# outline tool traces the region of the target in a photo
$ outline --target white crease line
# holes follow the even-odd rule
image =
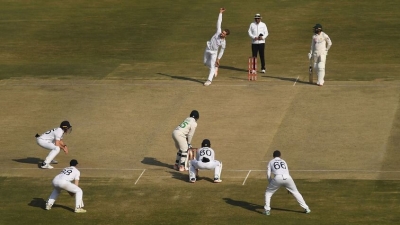
[[[134,185],[136,185],[139,180],[146,170],[145,168],[143,171],[136,181]]]
[[[251,172],[251,171],[250,169],[242,184],[243,185],[244,185],[248,177]]]
[[[299,75],[296,79],[296,80],[293,85],[294,86],[295,86],[299,78]]]

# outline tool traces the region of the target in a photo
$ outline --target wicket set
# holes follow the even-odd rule
[[[248,79],[249,81],[254,80],[254,81],[257,80],[257,58],[255,57],[249,57],[248,66]]]

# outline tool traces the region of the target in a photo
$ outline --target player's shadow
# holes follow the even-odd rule
[[[33,157],[26,157],[28,158],[18,159],[12,159],[13,161],[21,163],[32,164],[36,164],[38,168],[42,168],[41,167],[43,160],[39,158]]]
[[[297,78],[293,78],[281,77],[273,76],[263,75],[265,76],[261,76],[263,77],[275,79],[286,81],[295,82],[305,84],[312,85],[314,84],[309,84],[311,83],[305,81],[297,80]]]
[[[194,82],[201,83],[202,85],[203,81],[192,78],[179,76],[177,76],[161,73],[156,73],[159,75],[165,76],[175,79],[185,80]]]
[[[246,202],[247,201],[234,200],[230,198],[223,198],[223,199],[226,203],[231,205],[240,207],[250,211],[255,212],[261,214],[263,214],[264,210],[264,206],[252,203]]]
[[[143,157],[145,158],[141,161],[143,164],[156,166],[169,168],[173,168],[173,165],[167,164],[156,159],[157,158],[151,157]]]
[[[234,67],[230,66],[222,66],[222,65],[218,67],[221,69],[223,69],[237,71],[244,72],[248,72],[248,70]]]
[[[28,206],[40,208],[44,210],[47,210],[45,209],[46,205],[46,201],[42,198],[33,198],[29,204],[28,202]],[[69,211],[74,212],[74,209],[71,208],[66,206],[55,204],[51,207],[54,209],[55,208],[62,208]]]
[[[285,209],[279,208],[271,207],[271,210],[285,211],[289,212],[300,213],[304,213],[304,211],[300,211],[296,210]]]
[[[43,161],[42,159],[34,157],[26,157],[28,158],[16,159],[12,159],[13,161],[21,163],[32,164],[37,164]]]

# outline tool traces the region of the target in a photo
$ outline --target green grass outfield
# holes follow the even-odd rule
[[[395,224],[399,218],[398,214],[400,199],[399,195],[400,181],[371,181],[333,180],[298,180],[297,184],[308,205],[313,206],[311,214],[304,214],[293,197],[282,189],[277,192],[272,198],[272,214],[268,217],[263,214],[264,194],[266,182],[258,179],[248,179],[245,185],[228,183],[214,185],[208,180],[200,180],[195,184],[189,184],[182,181],[180,176],[172,181],[165,181],[161,183],[143,184],[132,180],[113,178],[92,178],[86,179],[82,186],[85,196],[84,200],[88,210],[87,214],[73,214],[73,199],[66,193],[62,193],[51,211],[44,210],[45,198],[50,192],[48,179],[10,178],[1,178],[2,195],[8,197],[2,200],[1,211],[1,224],[46,224],[50,223],[65,224],[216,224],[336,224]]]
[[[270,35],[267,40],[266,50],[268,77],[299,77],[305,81],[308,64],[307,54],[311,44],[312,26],[320,22],[334,43],[327,59],[327,80],[389,80],[398,79],[400,55],[396,49],[400,49],[399,13],[397,9],[400,3],[393,1],[350,1],[343,0],[326,2],[305,0],[291,1],[265,1],[257,0],[250,3],[242,1],[186,1],[182,0],[170,1],[83,1],[73,0],[66,2],[39,0],[35,1],[18,1],[1,1],[0,16],[1,41],[0,62],[0,80],[15,77],[74,77],[99,79],[106,78],[167,79],[171,77],[188,77],[205,79],[206,69],[202,64],[205,43],[214,34],[218,10],[222,6],[226,8],[223,19],[223,28],[229,28],[232,33],[227,40],[227,48],[222,61],[222,74],[228,74],[224,78],[242,78],[247,68],[247,59],[250,54],[250,42],[247,31],[255,13],[261,13],[268,27]]]
[[[252,1],[136,1],[95,0],[47,1],[0,0],[0,225],[19,224],[308,224],[394,224],[400,220],[400,169],[398,149],[400,142],[399,72],[400,60],[399,1],[315,1],[297,0]],[[203,138],[211,137],[217,158],[224,162],[223,184],[211,184],[212,172],[204,172],[203,178],[194,184],[187,183],[187,174],[175,172],[170,168],[175,154],[170,132],[195,107],[200,111],[201,117],[194,141],[199,144]],[[272,198],[272,213],[269,217],[262,215],[266,184],[264,167],[276,148],[281,149],[297,185],[312,211],[309,215],[303,213],[293,197],[281,189]],[[45,202],[51,191],[51,180],[72,157],[80,161],[86,214],[73,214],[74,200],[63,192],[52,211],[43,210]],[[48,153],[36,145],[33,135],[50,128],[66,118],[71,121],[75,131],[65,139],[71,150],[70,155],[58,154],[59,163],[54,170],[38,170],[37,163]],[[312,33],[312,25],[320,22],[333,42],[327,61],[326,85],[322,88],[308,84],[308,54]],[[266,47],[267,74],[259,74],[258,82],[247,82],[247,58],[250,54],[250,42],[247,31],[255,13],[261,13],[270,33]],[[219,75],[210,87],[202,87],[209,70],[202,65],[205,43],[214,33],[219,7],[226,7],[222,27],[231,30]]]

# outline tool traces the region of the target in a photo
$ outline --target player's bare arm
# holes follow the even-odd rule
[[[225,8],[220,8],[220,13],[221,13],[225,12]]]
[[[68,149],[66,144],[61,140],[56,140],[56,141],[55,145],[60,147],[65,153],[66,154],[68,154]]]

